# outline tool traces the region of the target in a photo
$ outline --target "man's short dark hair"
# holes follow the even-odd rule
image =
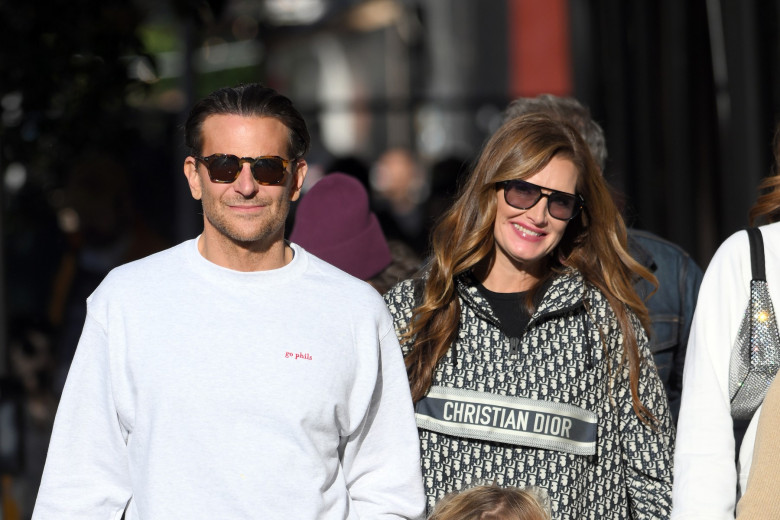
[[[252,83],[233,87],[224,87],[213,92],[196,103],[192,108],[184,126],[185,144],[193,155],[201,155],[203,143],[202,126],[207,117],[214,115],[236,115],[248,117],[269,117],[279,120],[289,129],[289,142],[288,147],[289,159],[298,159],[306,154],[310,145],[310,138],[306,124],[301,114],[293,105],[290,99],[271,88],[257,83]]]
[[[589,109],[574,98],[568,97],[560,97],[549,94],[542,94],[535,97],[524,97],[518,98],[511,102],[504,112],[504,121],[530,113],[542,113],[556,120],[566,122],[574,126],[584,139],[598,165],[603,172],[606,163],[607,151],[604,133],[600,125],[592,119]]]

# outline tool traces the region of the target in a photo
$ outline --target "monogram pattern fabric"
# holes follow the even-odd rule
[[[623,339],[614,313],[601,292],[585,284],[580,273],[570,271],[554,279],[528,325],[519,349],[512,351],[509,338],[504,335],[486,300],[481,296],[469,274],[457,279],[461,318],[457,339],[435,369],[433,385],[577,406],[597,415],[596,455],[577,455],[562,451],[455,436],[420,428],[422,466],[429,511],[442,496],[474,485],[495,483],[501,486],[539,486],[549,491],[554,519],[662,519],[670,516],[674,434],[665,392],[647,348],[647,338],[636,319],[642,362],[639,388],[640,400],[659,421],[653,429],[641,422],[633,410],[627,368],[620,366]],[[406,280],[384,294],[399,336],[406,330],[415,304],[414,281]],[[405,356],[411,345],[404,345]]]

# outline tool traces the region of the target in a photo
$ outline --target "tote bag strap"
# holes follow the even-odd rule
[[[763,239],[760,229],[756,227],[751,227],[746,229],[748,235],[750,247],[752,279],[764,281],[766,280],[765,264]]]

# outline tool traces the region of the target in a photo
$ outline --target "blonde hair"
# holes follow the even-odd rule
[[[421,297],[413,312],[413,318],[400,340],[413,347],[405,360],[414,402],[421,400],[430,388],[437,363],[446,353],[456,337],[460,318],[460,307],[455,288],[455,278],[483,261],[491,261],[495,252],[494,225],[497,204],[496,183],[506,180],[531,177],[545,167],[554,156],[571,161],[578,171],[577,192],[584,198],[586,205],[582,213],[569,222],[554,255],[548,258],[547,278],[540,280],[536,289],[547,279],[569,267],[578,270],[586,281],[604,294],[615,314],[624,338],[622,361],[628,367],[633,409],[643,422],[654,420],[653,414],[639,401],[638,386],[641,358],[630,312],[636,314],[645,330],[649,327],[648,311],[632,285],[638,275],[656,284],[655,277],[627,252],[626,228],[610,194],[609,189],[580,134],[569,124],[542,114],[529,114],[506,121],[486,143],[472,172],[461,188],[455,202],[441,218],[432,233],[432,254],[423,284]]]
[[[494,485],[481,485],[459,493],[451,493],[438,502],[428,520],[551,520],[547,494],[539,488],[527,488],[523,489],[515,487],[502,488]]]

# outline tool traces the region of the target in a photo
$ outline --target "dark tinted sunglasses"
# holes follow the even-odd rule
[[[579,214],[585,202],[580,195],[573,195],[568,193],[541,187],[525,181],[517,179],[497,183],[498,186],[504,189],[504,196],[506,203],[515,208],[525,210],[529,209],[536,205],[543,197],[547,197],[547,210],[551,217],[561,220],[571,220]],[[543,193],[542,189],[552,193]]]
[[[247,157],[240,158],[230,154],[214,154],[207,157],[194,156],[194,158],[205,164],[211,181],[215,183],[233,183],[237,178],[244,163],[249,163],[254,178],[259,184],[267,185],[281,184],[287,171],[288,165],[296,159],[289,160],[276,156],[263,156],[255,158]]]

